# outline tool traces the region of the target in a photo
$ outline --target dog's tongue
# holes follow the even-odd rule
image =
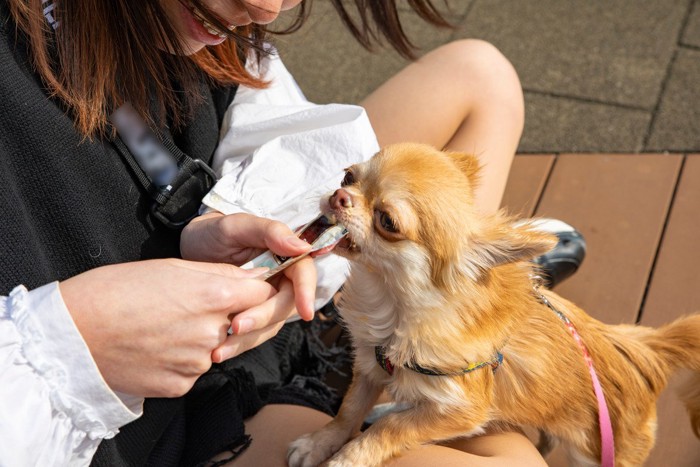
[[[326,215],[322,215],[314,221],[306,226],[298,235],[302,239],[308,243],[312,244],[313,248],[311,254],[314,257],[323,255],[328,253],[347,235],[347,231],[343,225],[335,222],[335,220]]]
[[[320,256],[330,252],[346,237],[348,233],[344,226],[340,224],[335,225],[330,227],[323,232],[314,243],[314,247],[311,254],[314,257]]]

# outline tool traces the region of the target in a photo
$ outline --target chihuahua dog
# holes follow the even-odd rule
[[[572,460],[581,465],[600,465],[602,443],[598,415],[598,403],[584,354],[554,309],[568,317],[591,354],[607,403],[614,436],[616,466],[640,466],[653,446],[655,434],[655,402],[672,372],[681,367],[693,370],[685,400],[696,435],[700,436],[700,315],[688,316],[658,329],[629,325],[604,325],[555,293],[533,287],[533,258],[553,248],[557,239],[524,222],[515,222],[503,214],[487,215],[479,213],[473,203],[479,168],[475,156],[445,152],[423,145],[402,144],[386,147],[368,162],[348,168],[341,187],[326,200],[324,211],[334,214],[350,233],[333,251],[351,260],[351,271],[339,304],[340,314],[352,337],[355,354],[353,380],[336,418],[322,429],[293,441],[287,454],[290,467],[318,465],[328,459],[329,466],[375,466],[417,445],[475,435],[492,426],[534,427],[564,443]],[[364,418],[383,390],[408,409],[384,416],[356,437]]]

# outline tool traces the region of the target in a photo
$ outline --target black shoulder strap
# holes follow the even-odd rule
[[[202,199],[216,182],[216,176],[213,170],[200,159],[193,159],[179,149],[169,137],[148,127],[131,105],[127,103],[118,108],[109,118],[117,133],[111,141],[119,153],[153,201],[151,211],[154,217],[170,228],[180,228],[197,215]]]

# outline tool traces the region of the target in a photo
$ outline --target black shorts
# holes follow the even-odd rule
[[[266,404],[293,404],[309,407],[333,415],[341,402],[339,391],[330,387],[327,381],[349,379],[349,351],[346,338],[342,346],[324,344],[320,337],[336,324],[331,320],[323,321],[317,318],[310,323],[298,321],[284,326],[275,338],[235,358],[214,366],[198,380],[190,392],[183,397],[171,399],[146,399],[143,416],[122,428],[116,437],[101,443],[92,461],[94,466],[131,466],[135,465],[176,466],[212,465],[208,460],[223,452],[231,452],[231,460],[254,441],[245,431],[244,420],[253,415]]]

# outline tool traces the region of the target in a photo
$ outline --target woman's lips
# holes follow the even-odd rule
[[[221,37],[220,35],[209,32],[200,19],[197,18],[191,9],[180,3],[181,15],[189,36],[198,42],[208,45],[216,45],[220,44],[226,40],[226,37]]]

